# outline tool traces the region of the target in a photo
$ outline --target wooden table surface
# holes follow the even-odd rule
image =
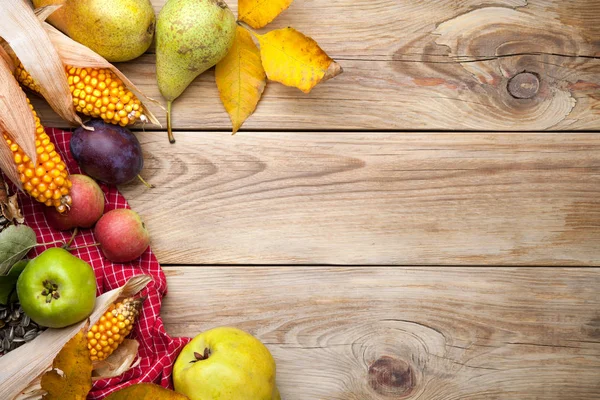
[[[120,187],[132,206],[143,216],[152,234],[152,245],[168,277],[169,291],[161,314],[170,334],[191,336],[217,325],[234,325],[255,334],[269,347],[277,361],[277,378],[284,400],[450,399],[600,399],[600,268],[600,208],[600,135],[600,78],[600,2],[594,0],[413,1],[409,0],[297,0],[269,28],[292,26],[315,39],[346,70],[342,75],[317,87],[310,95],[275,83],[269,84],[256,112],[236,136],[229,135],[230,122],[219,100],[212,70],[198,78],[174,105],[175,145],[170,145],[163,129],[147,126],[136,131],[145,152],[144,178],[157,186],[153,190],[136,183]],[[155,81],[154,53],[118,67],[149,96],[161,99]],[[47,126],[65,126],[48,108],[37,105]],[[157,13],[166,0],[153,0]],[[152,108],[164,124],[164,111]]]

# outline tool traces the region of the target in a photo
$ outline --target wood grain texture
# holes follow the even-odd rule
[[[169,145],[163,132],[138,133],[147,162],[141,176],[158,187],[149,189],[137,182],[120,188],[136,210],[143,216],[151,232],[153,248],[162,264],[378,264],[431,265],[465,264],[599,265],[600,259],[600,136],[595,134],[508,134],[432,133],[410,134],[371,133],[244,133],[233,136],[227,133],[179,132],[176,145]]]
[[[277,380],[283,399],[323,400],[454,399],[599,399],[600,389],[600,269],[525,268],[475,268],[295,267],[166,267],[169,291],[163,302],[162,314],[168,333],[178,336],[194,336],[200,332],[218,326],[235,326],[254,334],[268,346],[277,362]]]
[[[309,95],[273,82],[269,84],[255,114],[244,125],[244,129],[373,130],[391,129],[396,130],[571,130],[600,129],[600,4],[596,1],[526,0],[497,0],[483,4],[474,0],[458,1],[364,0],[296,0],[268,29],[292,26],[315,39],[344,69],[344,74],[319,86]],[[174,124],[176,129],[211,130],[230,130],[230,121],[219,100],[212,70],[199,77],[174,105]],[[151,97],[161,99],[155,80],[154,56],[149,54],[120,67],[128,77]],[[523,71],[539,76],[538,91],[530,98],[514,98],[508,90],[509,80]],[[48,126],[66,126],[48,108],[36,103]],[[165,126],[165,113],[157,106],[153,110]],[[165,0],[153,0],[156,10],[160,10]]]

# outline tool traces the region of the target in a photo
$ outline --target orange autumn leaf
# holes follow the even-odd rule
[[[306,93],[310,92],[319,82],[332,77],[342,72],[341,68],[321,49],[315,40],[292,28],[287,28],[275,30],[262,35],[256,35],[260,44],[260,50],[263,66],[269,79],[291,86],[296,87]]]
[[[92,387],[92,382],[91,378],[92,370],[92,363],[87,345],[86,333],[89,327],[89,323],[86,323],[82,329],[72,338],[68,341],[55,358],[52,365],[52,369],[44,374],[41,379],[41,388],[48,393],[43,396],[43,400],[85,400]]]
[[[140,384],[135,384],[115,392],[106,397],[105,400],[188,400],[188,397],[173,391],[164,388],[158,385],[149,383],[138,383]]]
[[[272,21],[282,12],[290,6],[293,0],[238,0],[238,19],[246,23],[256,29],[262,28]]]
[[[221,100],[232,121],[234,135],[247,118],[254,112],[266,85],[266,75],[261,62],[260,53],[249,32],[238,25],[234,44],[224,59],[217,64],[215,70],[215,77]]]

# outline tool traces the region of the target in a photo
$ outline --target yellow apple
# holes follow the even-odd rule
[[[274,359],[267,348],[255,337],[239,329],[230,327],[220,327],[209,330],[198,335],[187,345],[183,348],[174,365],[173,374],[174,387],[176,391],[185,395],[191,400],[281,400],[275,381],[276,368]]]

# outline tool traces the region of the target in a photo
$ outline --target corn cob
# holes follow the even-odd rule
[[[23,188],[34,199],[48,206],[53,206],[61,213],[66,211],[71,204],[70,190],[71,184],[66,166],[57,152],[54,145],[45,131],[33,107],[27,98],[28,104],[34,116],[36,129],[35,136],[35,142],[37,157],[37,165],[24,153],[22,149],[5,134],[3,136],[13,154],[13,159],[16,165]]]
[[[98,322],[91,327],[87,334],[88,347],[92,361],[103,360],[109,356],[115,351],[132,329],[139,312],[143,299],[126,298],[111,305]]]
[[[129,90],[125,86],[122,80],[111,71],[107,69],[89,68],[78,68],[70,66],[65,66],[66,75],[72,96],[74,106],[76,111],[95,118],[102,118],[106,123],[117,124],[123,126],[134,124],[139,119],[143,122],[147,122],[147,118],[143,113],[143,106],[137,97]],[[40,93],[39,87],[20,62],[15,71],[15,76],[20,83],[35,92]]]

